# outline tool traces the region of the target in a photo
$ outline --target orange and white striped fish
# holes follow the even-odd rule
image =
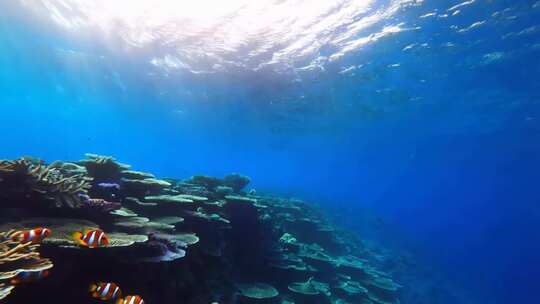
[[[22,272],[10,280],[10,283],[14,285],[18,284],[31,282],[42,279],[48,276],[50,271],[46,270],[41,270],[43,271],[32,271]]]
[[[115,300],[121,298],[122,294],[120,289],[118,285],[114,283],[97,282],[99,283],[90,284],[89,291],[94,298],[98,298],[104,301]]]
[[[16,241],[21,243],[25,243],[30,242],[33,244],[37,244],[42,242],[42,240],[49,236],[51,234],[51,230],[47,228],[40,227],[28,230],[20,231],[13,236],[13,241]]]
[[[136,295],[129,295],[122,299],[118,299],[116,302],[116,304],[143,304],[145,303],[143,299],[140,296]]]
[[[83,233],[81,232],[75,232],[73,235],[74,239],[82,246],[91,248],[95,248],[109,245],[109,237],[101,230],[97,229],[95,230],[88,230]]]

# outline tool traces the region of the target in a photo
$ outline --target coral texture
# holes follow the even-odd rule
[[[378,255],[365,246],[358,238],[335,225],[315,206],[297,199],[268,196],[255,191],[242,192],[251,179],[236,173],[222,178],[200,175],[187,179],[161,178],[149,173],[134,170],[111,157],[88,154],[86,159],[76,162],[55,162],[49,165],[29,158],[0,162],[0,209],[7,208],[0,217],[0,230],[20,230],[32,227],[49,227],[53,234],[42,242],[43,248],[55,263],[54,275],[35,285],[35,293],[13,293],[10,297],[17,303],[48,301],[59,303],[91,303],[82,282],[107,279],[133,288],[148,302],[204,304],[211,303],[351,303],[398,304],[400,285],[394,282],[390,270],[378,262]],[[53,267],[49,260],[40,258],[36,251],[37,246],[13,243],[7,234],[3,236],[2,256],[24,257],[26,267],[8,270],[4,276],[11,276],[13,271]],[[73,231],[91,231],[97,229],[107,233],[109,244],[87,249],[72,238]],[[4,280],[0,280],[0,295],[6,297],[14,287]],[[58,285],[71,291],[69,297],[57,292]]]
[[[11,230],[9,231],[0,233],[0,300],[8,296],[15,287],[10,280],[22,273],[29,272],[37,272],[47,270],[53,267],[52,262],[48,259],[40,257],[40,255],[37,250],[39,245],[30,243],[32,242],[22,243],[12,240],[20,233],[19,231]]]

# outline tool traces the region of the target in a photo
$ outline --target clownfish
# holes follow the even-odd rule
[[[20,231],[13,236],[13,241],[18,241],[16,242],[25,243],[30,242],[34,244],[42,243],[40,242],[51,234],[51,230],[47,228],[37,227],[39,228],[29,229],[31,230]]]
[[[121,298],[122,294],[120,289],[118,285],[114,283],[98,282],[100,283],[94,283],[90,285],[89,290],[93,298],[98,298],[104,301],[115,300]]]
[[[145,303],[143,299],[140,296],[136,295],[129,295],[122,299],[121,298],[117,300],[115,304],[143,304]]]
[[[41,270],[43,271],[32,271],[22,272],[10,280],[10,283],[14,285],[18,284],[31,282],[42,279],[48,276],[50,271],[46,270]]]
[[[73,234],[73,238],[82,246],[91,248],[95,248],[103,246],[107,246],[109,243],[109,239],[107,235],[103,231],[99,230],[88,230],[83,233],[79,231]]]

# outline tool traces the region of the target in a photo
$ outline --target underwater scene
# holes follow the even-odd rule
[[[188,304],[485,304],[539,303],[540,273],[540,0],[227,0],[1,0],[0,11],[0,304],[42,303],[121,304],[183,303]]]

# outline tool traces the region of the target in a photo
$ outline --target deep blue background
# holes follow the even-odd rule
[[[296,196],[340,210],[343,222],[357,229],[369,229],[357,222],[368,209],[384,221],[381,231],[359,231],[384,243],[394,237],[406,240],[419,254],[423,263],[444,274],[448,281],[464,290],[480,303],[536,303],[540,272],[540,62],[539,31],[524,36],[502,39],[502,35],[536,25],[540,12],[530,9],[532,1],[478,3],[466,14],[450,21],[415,18],[439,6],[432,2],[401,17],[423,28],[391,37],[327,67],[326,71],[305,76],[301,83],[293,83],[284,76],[254,74],[195,77],[181,76],[171,80],[145,76],[149,67],[132,58],[120,57],[89,42],[63,38],[55,32],[34,27],[29,18],[14,11],[0,11],[0,95],[1,119],[0,157],[7,159],[29,154],[47,159],[79,159],[87,152],[111,155],[139,170],[151,171],[161,176],[188,177],[193,174],[221,175],[235,171],[250,175],[257,190]],[[448,27],[454,23],[462,27],[487,18],[487,25],[468,35],[457,34]],[[509,6],[519,18],[515,21],[489,16]],[[504,52],[504,58],[494,63],[483,63],[485,53]],[[352,75],[337,74],[341,68],[357,64],[367,64]],[[416,48],[411,52],[401,51],[409,43],[429,43],[429,48]],[[456,46],[448,48],[442,45],[450,41]],[[400,63],[400,68],[388,68],[392,63]]]

